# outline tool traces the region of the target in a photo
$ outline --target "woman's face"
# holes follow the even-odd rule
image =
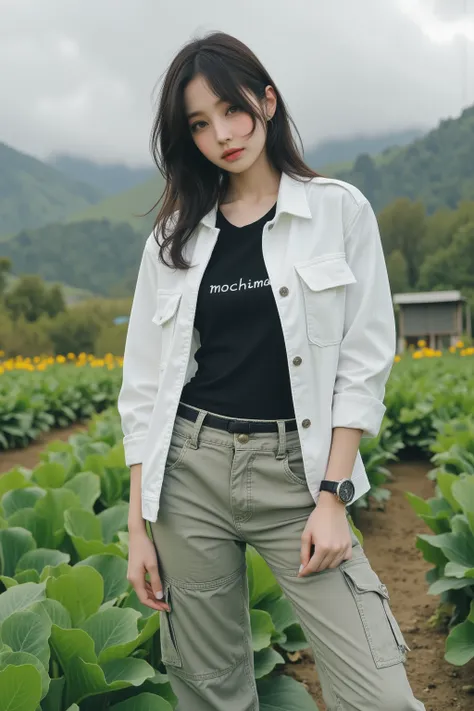
[[[264,151],[266,140],[266,128],[257,120],[255,131],[251,134],[253,126],[251,116],[238,108],[223,101],[213,93],[203,76],[198,75],[190,81],[185,90],[184,96],[186,112],[192,137],[197,147],[208,160],[220,168],[231,173],[240,173],[249,169]],[[268,118],[272,117],[276,108],[276,96],[271,86],[266,88],[266,111]],[[248,94],[258,111],[259,107],[256,97]]]

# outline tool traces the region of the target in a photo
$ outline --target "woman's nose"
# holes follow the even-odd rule
[[[219,143],[224,143],[232,139],[232,134],[229,126],[227,122],[220,121],[215,124],[215,134],[217,139]]]

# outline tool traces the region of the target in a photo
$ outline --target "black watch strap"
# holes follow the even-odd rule
[[[320,489],[322,491],[328,491],[334,494],[337,494],[338,484],[340,482],[337,482],[324,480],[321,482]]]

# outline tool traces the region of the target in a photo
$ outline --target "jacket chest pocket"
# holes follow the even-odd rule
[[[177,316],[182,294],[178,292],[171,292],[173,291],[159,289],[157,292],[157,299],[155,312],[152,318],[153,323],[161,329],[161,347],[160,366],[162,367],[167,361],[170,354],[172,342],[176,327]]]
[[[312,343],[319,346],[327,346],[336,345],[341,342],[343,335],[345,304],[345,285],[355,283],[356,279],[346,261],[345,254],[341,253],[322,258],[316,262],[294,265],[301,281],[303,292],[308,340]]]

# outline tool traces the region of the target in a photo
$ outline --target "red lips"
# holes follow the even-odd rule
[[[244,149],[242,148],[237,148],[233,149],[229,149],[223,152],[222,156],[222,159],[230,158],[230,157],[241,153]]]

